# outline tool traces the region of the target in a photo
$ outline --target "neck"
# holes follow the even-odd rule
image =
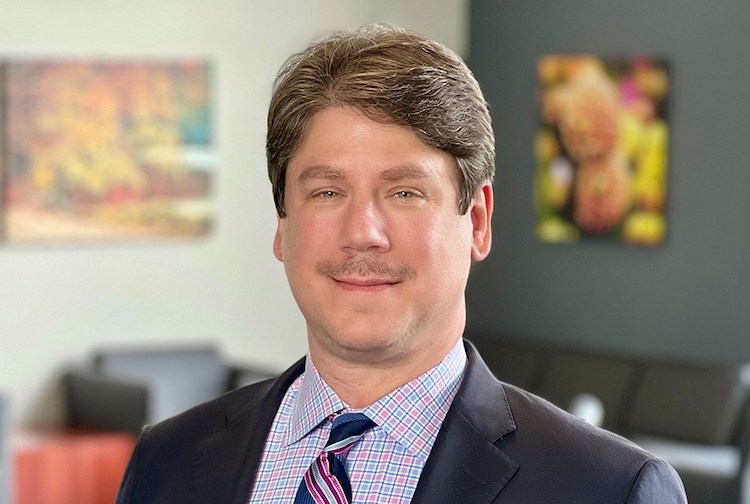
[[[391,359],[361,358],[353,358],[349,355],[342,356],[323,351],[311,344],[310,353],[317,370],[323,379],[347,405],[356,409],[363,408],[372,404],[384,396],[428,371],[441,362],[461,337],[461,333],[454,337],[445,339],[443,344],[433,345],[425,349],[413,350],[409,355]]]

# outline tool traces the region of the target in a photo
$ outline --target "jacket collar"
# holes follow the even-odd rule
[[[434,504],[462,502],[481,504],[492,502],[518,470],[518,464],[494,444],[499,440],[516,430],[516,425],[502,385],[491,373],[471,343],[465,342],[468,359],[467,371],[458,393],[445,420],[423,472],[411,503],[418,504]]]
[[[221,425],[215,426],[214,431],[200,441],[194,459],[190,491],[191,503],[223,503],[246,504],[259,466],[267,434],[286,391],[294,381],[304,370],[304,359],[301,359],[274,381],[269,382],[266,391],[258,393],[255,400],[238,402],[230,408]]]

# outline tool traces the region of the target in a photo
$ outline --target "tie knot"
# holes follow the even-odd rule
[[[325,450],[327,452],[340,453],[345,452],[362,437],[364,433],[375,426],[376,424],[364,414],[358,413],[347,413],[336,416],[333,420],[333,423],[330,435]]]

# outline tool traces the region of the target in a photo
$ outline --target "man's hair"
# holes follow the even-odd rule
[[[278,216],[285,217],[284,197],[286,172],[290,159],[300,145],[311,118],[318,112],[328,107],[353,107],[373,120],[408,127],[425,143],[450,154],[455,158],[459,171],[459,192],[458,211],[465,214],[481,184],[493,181],[495,166],[494,139],[488,107],[477,82],[465,63],[448,48],[426,37],[397,28],[371,24],[352,32],[337,33],[311,45],[305,50],[290,57],[282,67],[276,79],[268,116],[267,153],[268,169]]]

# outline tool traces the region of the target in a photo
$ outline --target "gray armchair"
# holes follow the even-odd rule
[[[101,350],[95,354],[92,369],[70,370],[64,377],[69,423],[71,427],[93,430],[110,431],[140,432],[145,425],[157,422],[181,412],[193,406],[216,397],[236,386],[240,379],[244,384],[274,376],[266,370],[238,369],[226,363],[213,346],[194,346],[196,347],[120,349]]]

